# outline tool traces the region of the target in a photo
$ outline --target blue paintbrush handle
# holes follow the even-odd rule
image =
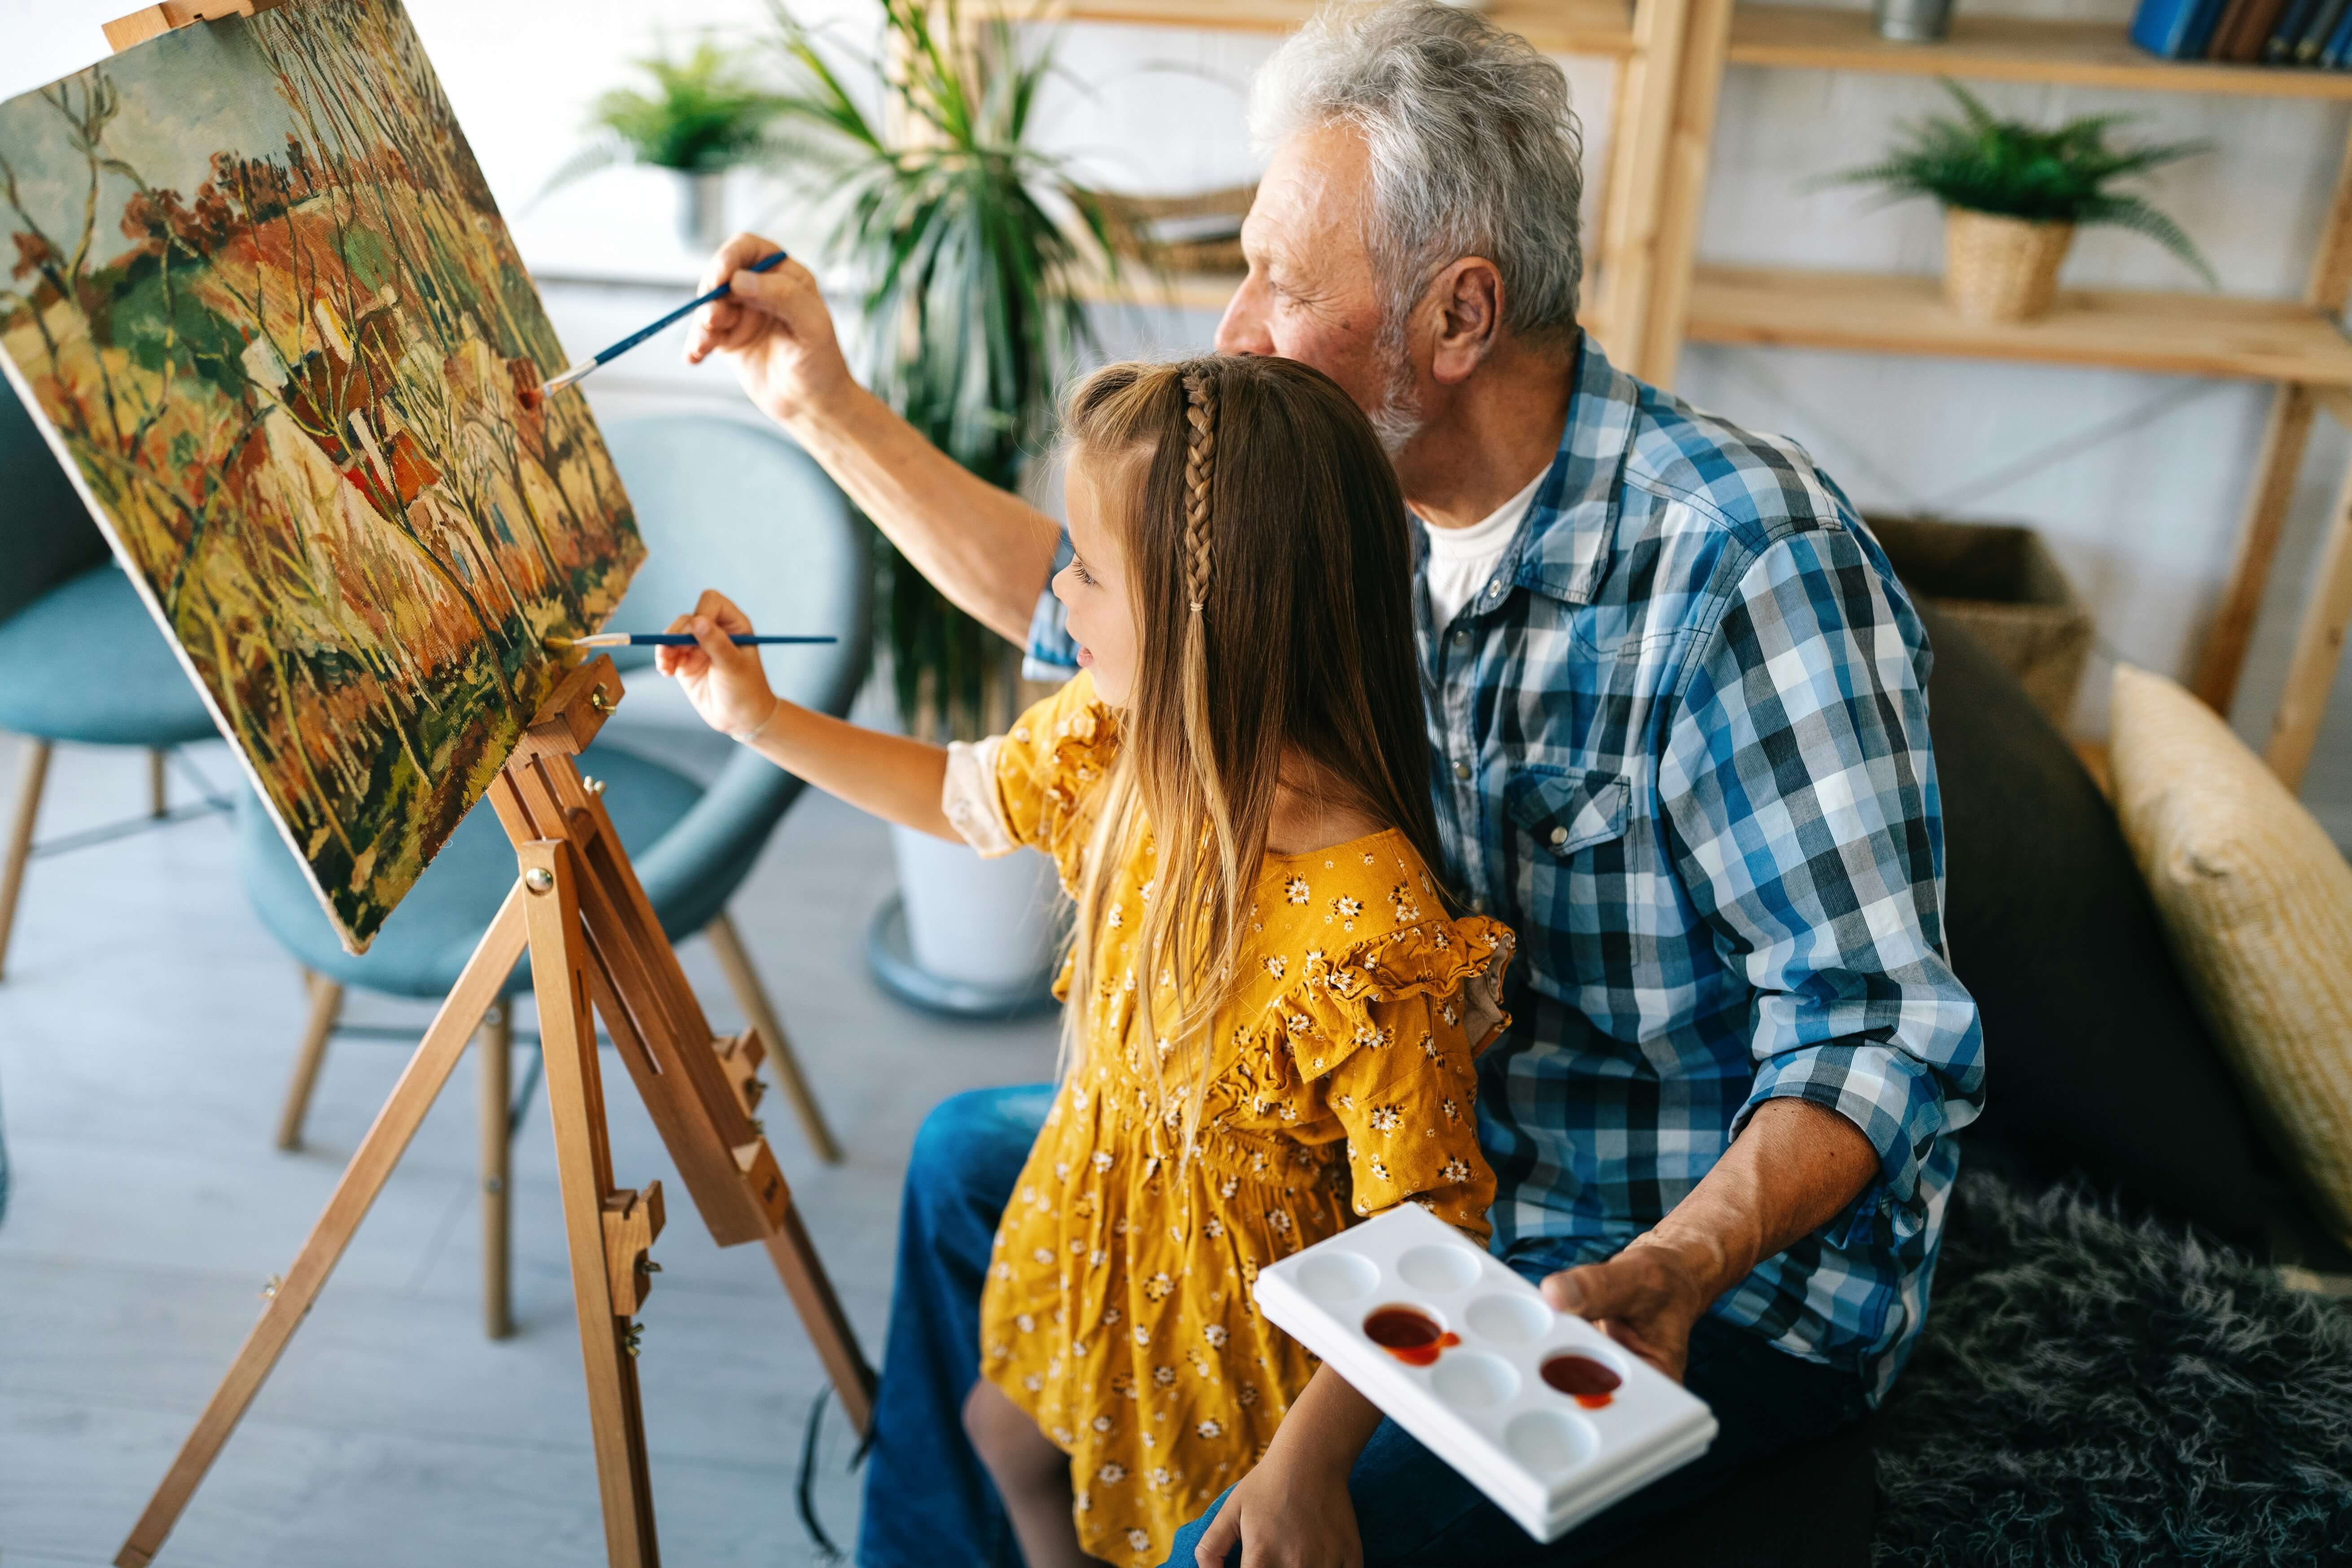
[[[804,636],[739,634],[730,636],[730,642],[738,646],[813,644],[834,644],[839,639],[833,636]],[[630,646],[682,647],[696,646],[698,640],[691,633],[629,633]]]
[[[551,379],[542,390],[551,392],[577,381],[593,370],[623,354],[700,308],[730,294],[730,284],[724,283],[693,299],[635,332],[617,342],[593,356],[590,360]],[[787,253],[781,249],[739,270],[761,273],[769,271],[787,259]]]

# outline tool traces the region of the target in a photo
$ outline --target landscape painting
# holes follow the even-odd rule
[[[617,603],[644,552],[626,497],[581,395],[539,393],[563,353],[415,33],[397,0],[298,0],[255,16],[184,27],[0,108],[0,356],[209,700],[352,952],[362,951],[483,791],[560,674],[545,639],[595,630]]]

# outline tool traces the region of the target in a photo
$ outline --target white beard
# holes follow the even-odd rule
[[[1401,341],[1383,343],[1389,362],[1388,378],[1379,407],[1368,412],[1368,417],[1384,450],[1394,462],[1423,427],[1424,422],[1412,366]]]

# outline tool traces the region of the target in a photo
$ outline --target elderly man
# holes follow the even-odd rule
[[[1958,1130],[1981,1104],[1981,1046],[1974,1005],[1942,958],[1940,816],[1927,724],[1925,637],[1885,560],[1834,485],[1791,443],[1732,428],[1619,373],[1578,329],[1580,149],[1561,74],[1521,41],[1437,0],[1393,0],[1327,13],[1283,46],[1255,83],[1252,125],[1271,159],[1243,234],[1250,270],[1217,330],[1221,351],[1293,356],[1329,373],[1375,419],[1419,522],[1418,644],[1437,769],[1433,784],[1454,887],[1521,934],[1509,1034],[1482,1062],[1480,1136],[1498,1175],[1495,1252],[1711,1403],[1722,1429],[1708,1456],[1543,1549],[1392,1425],[1375,1432],[1351,1473],[1354,1521],[1297,1521],[1296,1498],[1332,1494],[1260,1467],[1185,1532],[1177,1562],[1349,1563],[1358,1524],[1365,1563],[1451,1564],[1585,1561],[1764,1454],[1854,1420],[1885,1393],[1921,1327]],[[1049,1097],[1033,1087],[957,1097],[931,1116],[915,1147],[859,1561],[872,1568],[1014,1561],[999,1510],[957,1425],[976,1366],[976,1306],[991,1234]],[[1043,514],[964,474],[852,381],[808,273],[734,274],[769,244],[745,236],[717,258],[710,282],[733,274],[736,303],[714,307],[689,352],[731,352],[751,396],[803,442],[919,568],[961,605],[1050,663],[1067,649],[1040,597],[1058,536]]]

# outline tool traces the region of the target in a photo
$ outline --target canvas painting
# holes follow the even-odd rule
[[[352,952],[363,948],[485,788],[561,673],[544,640],[598,629],[644,553],[627,500],[583,398],[537,390],[566,361],[417,36],[397,0],[298,0],[250,18],[187,26],[0,107],[0,357],[208,699]]]

